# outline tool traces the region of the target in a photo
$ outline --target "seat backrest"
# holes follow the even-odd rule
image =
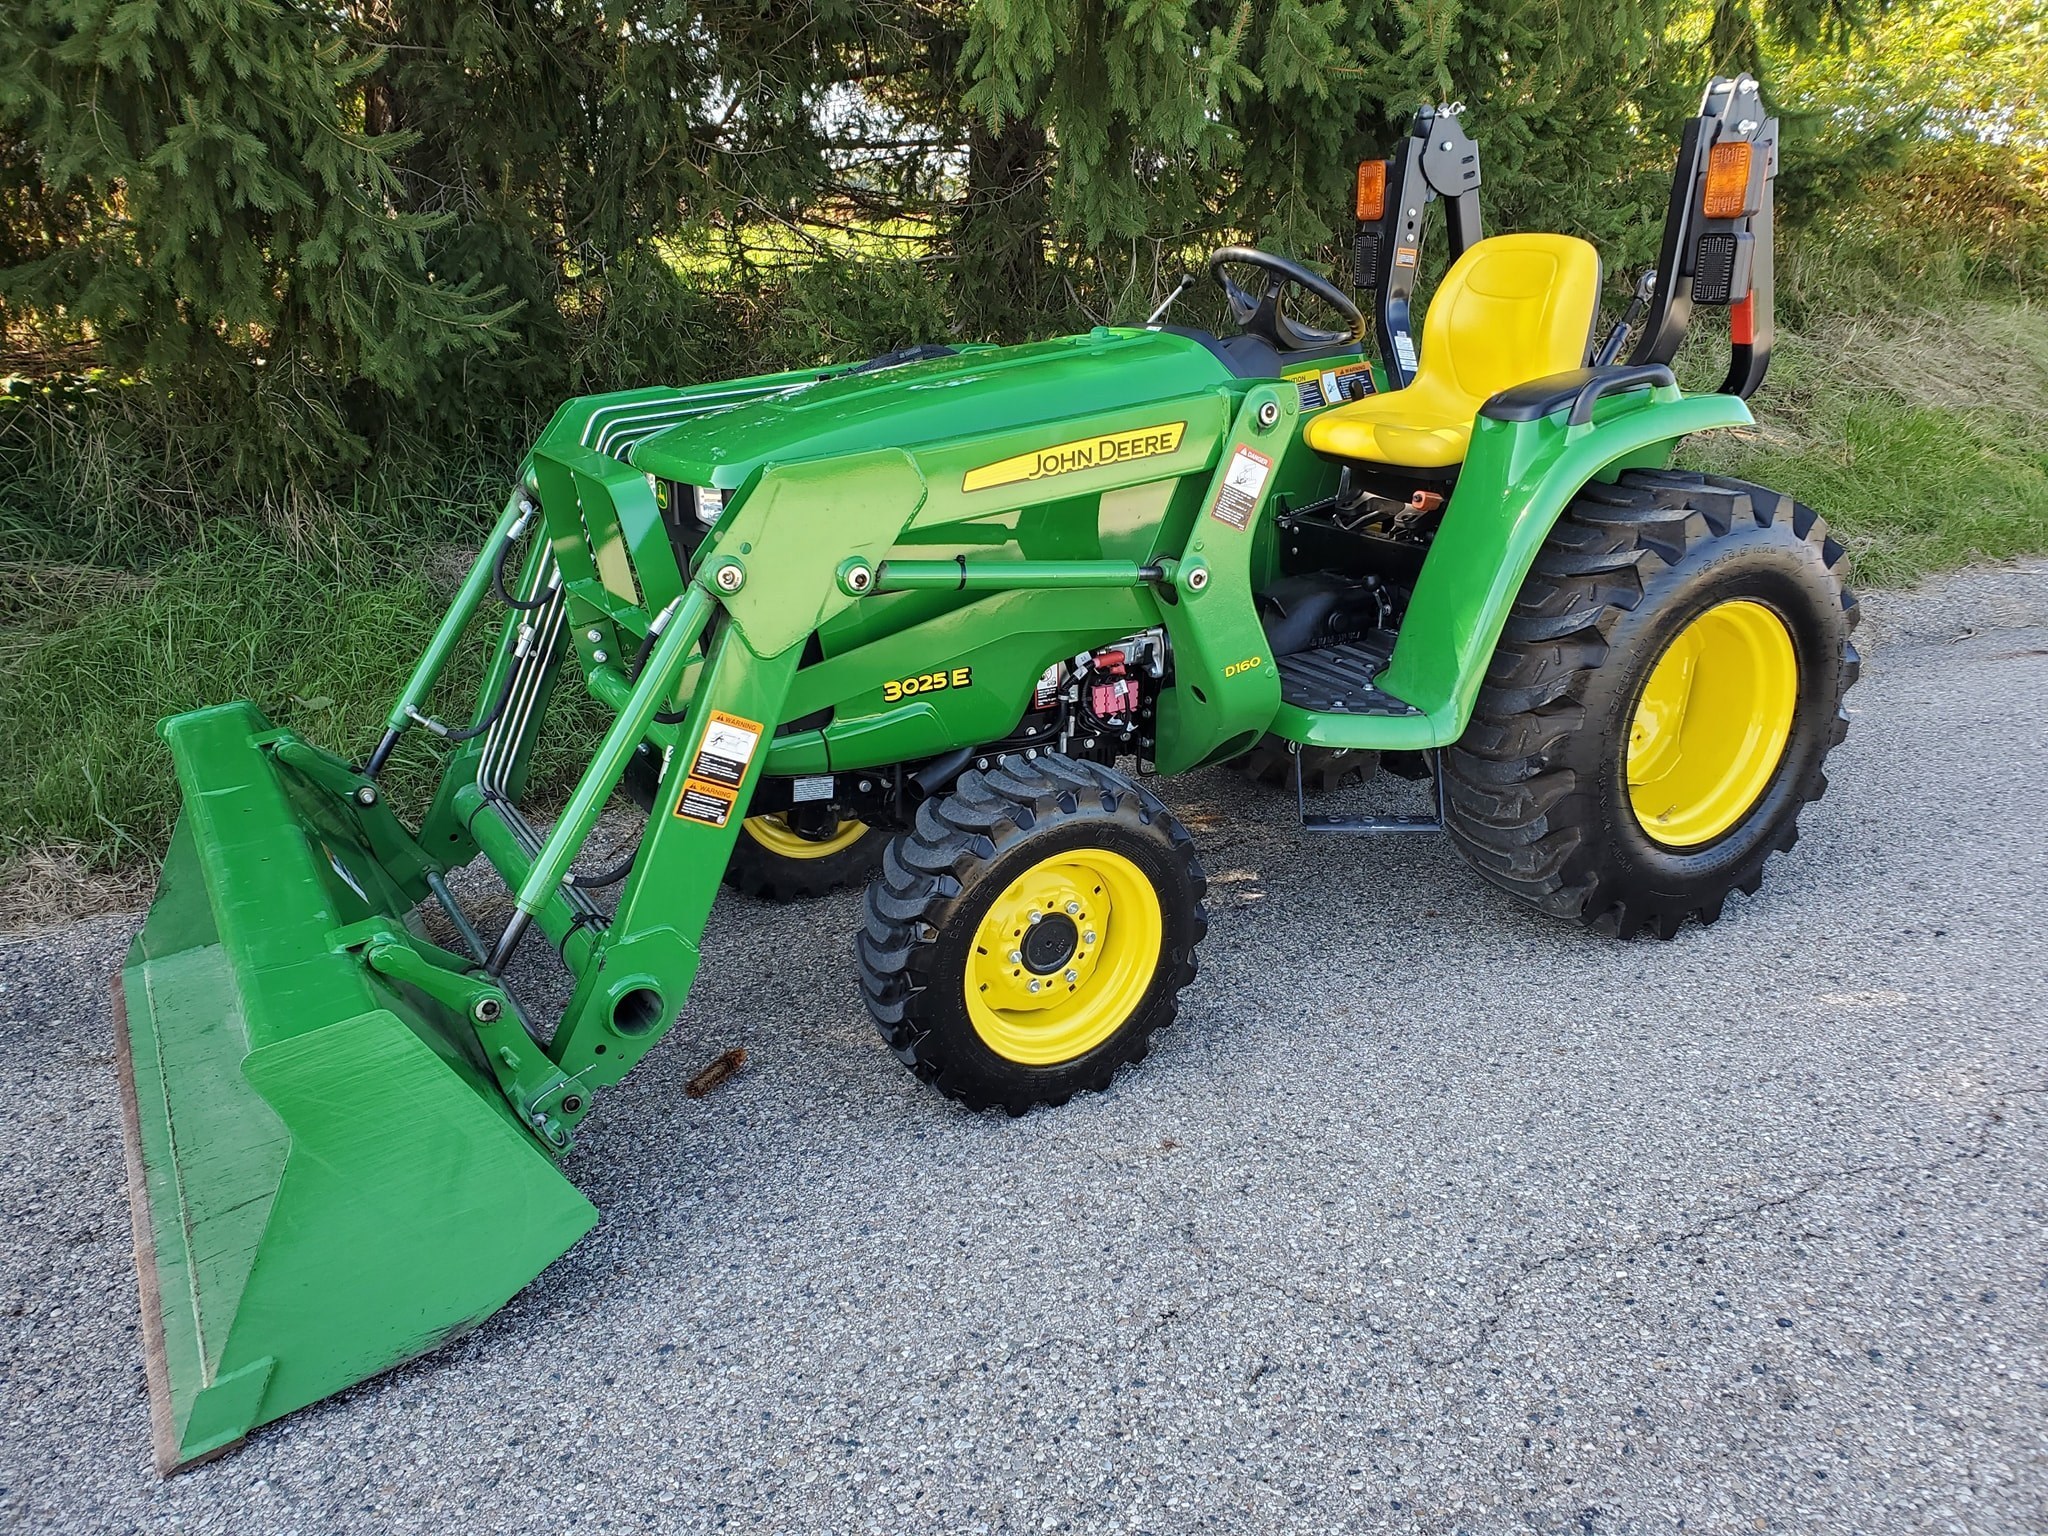
[[[1559,234],[1519,232],[1476,241],[1450,268],[1426,311],[1417,382],[1452,388],[1477,405],[1505,388],[1585,365],[1598,306],[1602,270],[1596,249],[1584,240]]]

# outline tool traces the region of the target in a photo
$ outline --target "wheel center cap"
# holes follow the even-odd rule
[[[1055,912],[1047,915],[1029,930],[1022,941],[1021,950],[1025,969],[1037,975],[1048,975],[1065,967],[1075,952],[1079,937],[1076,923],[1065,914]]]

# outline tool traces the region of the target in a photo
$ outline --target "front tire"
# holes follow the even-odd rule
[[[830,812],[807,807],[793,812],[745,818],[724,875],[724,884],[744,894],[779,904],[810,898],[865,882],[879,866],[887,835],[870,824]]]
[[[1860,669],[1850,637],[1858,610],[1842,579],[1844,552],[1812,510],[1762,486],[1669,471],[1624,473],[1614,485],[1589,484],[1566,511],[1540,552],[1510,614],[1465,736],[1446,755],[1448,828],[1460,852],[1493,883],[1541,909],[1623,938],[1647,931],[1669,939],[1688,918],[1715,922],[1730,891],[1756,892],[1770,855],[1794,845],[1799,811],[1825,791],[1824,758],[1847,732],[1842,699]]]
[[[966,772],[951,793],[921,805],[914,827],[887,845],[881,877],[871,884],[857,951],[864,999],[890,1049],[922,1080],[975,1110],[999,1106],[1013,1115],[1107,1087],[1118,1068],[1145,1056],[1152,1035],[1175,1017],[1179,992],[1195,977],[1195,949],[1206,933],[1205,880],[1190,836],[1155,797],[1104,766],[1050,754],[987,772]]]

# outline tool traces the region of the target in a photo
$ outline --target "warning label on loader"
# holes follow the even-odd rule
[[[737,797],[734,793],[694,780],[687,780],[676,808],[676,816],[718,827],[724,826],[730,819],[734,811]]]
[[[723,827],[733,815],[740,787],[764,734],[764,726],[759,722],[715,711],[710,716],[675,809],[675,816]]]
[[[1241,531],[1246,529],[1272,468],[1272,460],[1248,447],[1239,445],[1233,456],[1211,510],[1212,516]]]

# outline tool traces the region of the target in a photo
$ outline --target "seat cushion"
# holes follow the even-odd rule
[[[1449,270],[1426,311],[1418,372],[1409,387],[1336,407],[1312,417],[1304,435],[1311,448],[1331,456],[1419,468],[1443,468],[1463,462],[1476,414],[1487,399],[1504,389],[1584,365],[1599,298],[1600,268],[1597,252],[1585,241],[1552,233],[1496,236],[1473,244]]]
[[[1460,391],[1446,389],[1441,380],[1423,374],[1408,388],[1362,399],[1312,417],[1304,436],[1311,448],[1334,457],[1420,468],[1439,468],[1459,465],[1466,456],[1477,410]]]

